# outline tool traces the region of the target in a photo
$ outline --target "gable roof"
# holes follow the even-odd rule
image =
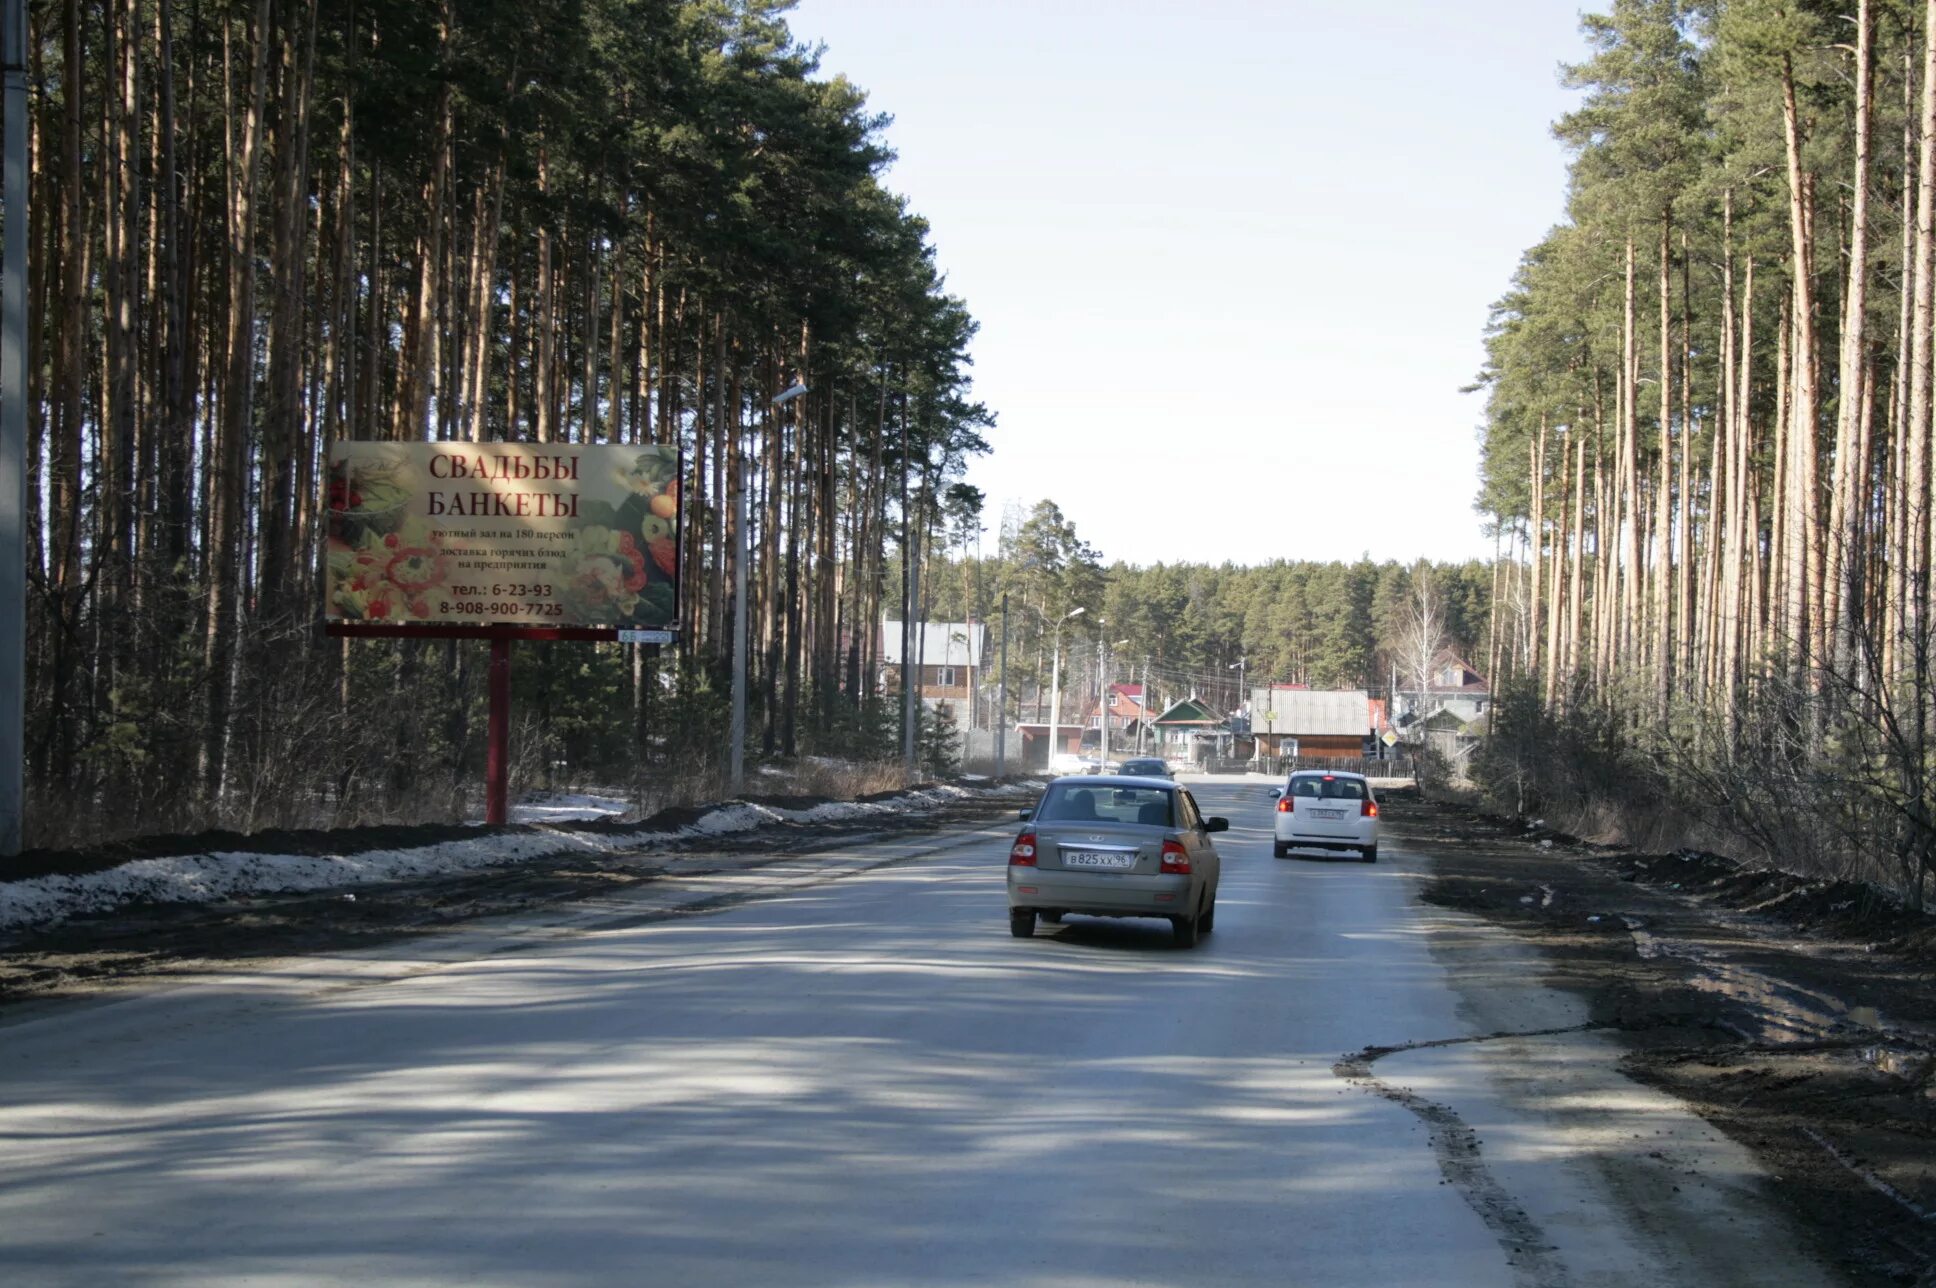
[[[1461,657],[1449,649],[1444,649],[1432,661],[1430,690],[1436,692],[1451,692],[1455,691],[1484,692],[1489,690],[1487,679]],[[1449,667],[1457,667],[1461,673],[1459,683],[1449,685],[1440,683],[1437,677]]]
[[[1188,698],[1174,704],[1152,723],[1157,726],[1221,726],[1225,718],[1219,716],[1205,704],[1194,698]]]
[[[987,630],[983,623],[928,622],[917,624],[910,642],[917,664],[925,666],[981,666]],[[881,664],[897,666],[902,663],[902,623],[897,620],[884,620],[881,625],[882,639]]]

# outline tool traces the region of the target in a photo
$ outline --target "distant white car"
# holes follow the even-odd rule
[[[1086,772],[1089,763],[1086,758],[1076,753],[1063,752],[1051,756],[1048,767],[1051,772],[1057,774],[1076,774]]]
[[[1271,790],[1277,802],[1274,818],[1274,857],[1285,858],[1293,847],[1359,851],[1368,863],[1378,860],[1378,805],[1370,782],[1361,774],[1301,771],[1290,774],[1285,788]]]

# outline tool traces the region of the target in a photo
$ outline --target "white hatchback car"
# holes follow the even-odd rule
[[[1362,774],[1301,771],[1291,774],[1285,788],[1271,790],[1277,801],[1274,826],[1273,857],[1284,858],[1293,847],[1359,851],[1366,861],[1375,862],[1378,856],[1378,804],[1370,783]]]

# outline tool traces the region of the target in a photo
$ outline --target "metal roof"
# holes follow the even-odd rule
[[[986,626],[980,623],[934,622],[916,624],[916,630],[910,642],[917,664],[927,666],[981,666],[987,632]],[[897,666],[901,664],[902,624],[899,620],[883,620],[881,663]]]
[[[1372,726],[1369,694],[1364,690],[1294,690],[1261,687],[1252,689],[1251,712],[1252,733],[1300,736],[1364,736]]]

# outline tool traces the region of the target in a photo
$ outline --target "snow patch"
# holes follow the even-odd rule
[[[953,800],[1038,792],[1040,784],[1006,783],[976,790],[944,784],[873,802],[828,802],[798,810],[735,801],[712,809],[692,823],[673,831],[594,834],[549,828],[542,823],[572,818],[600,818],[622,813],[630,804],[608,796],[556,796],[518,808],[556,810],[529,832],[486,835],[404,849],[382,849],[326,855],[302,855],[225,852],[132,861],[99,872],[0,881],[0,931],[53,924],[68,918],[143,902],[176,904],[212,902],[239,896],[296,893],[464,873],[574,852],[603,855],[636,851],[653,843],[745,832],[780,822],[825,822],[920,812]]]
[[[629,799],[607,795],[576,793],[550,793],[539,795],[511,806],[509,822],[537,824],[622,817],[633,809]]]

